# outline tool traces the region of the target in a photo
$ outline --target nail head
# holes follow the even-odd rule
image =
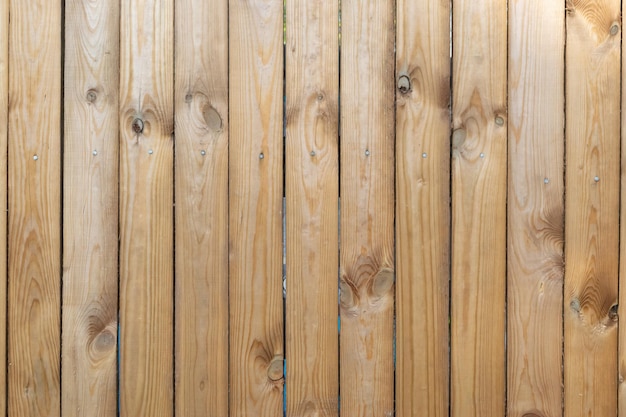
[[[597,176],[595,176],[594,179],[595,182],[599,182],[600,180],[601,179]]]
[[[153,154],[153,150],[151,149],[149,149],[148,152],[148,154],[152,155]]]
[[[310,153],[311,156],[315,156],[316,154],[316,153],[313,149]]]
[[[201,150],[201,152],[200,152],[202,156],[205,156],[206,155],[206,151],[205,150]]]
[[[365,150],[365,156],[370,156],[370,151],[369,150]]]
[[[98,153],[98,151],[97,150],[93,150],[92,153],[92,155],[96,156]]]
[[[264,154],[262,153],[259,154],[259,159],[264,159]]]
[[[33,161],[34,159],[35,161],[39,159],[38,155],[34,155],[33,157]]]
[[[485,154],[484,153],[480,153],[480,158],[484,158],[485,156]]]
[[[544,184],[548,184],[549,183],[549,179],[548,178],[544,178]]]
[[[427,158],[427,153],[423,152],[425,153],[422,153],[422,158]]]

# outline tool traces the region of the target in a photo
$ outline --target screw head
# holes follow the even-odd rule
[[[370,151],[369,150],[365,150],[365,156],[370,156]]]
[[[37,161],[39,159],[38,155],[34,155],[33,158],[33,160]]]
[[[600,180],[601,179],[597,176],[595,176],[594,179],[595,182],[599,182]]]
[[[149,149],[148,152],[148,154],[152,155],[154,151],[151,149]]]
[[[310,153],[310,154],[312,157],[316,155],[316,153],[313,149]]]
[[[202,156],[205,156],[206,155],[206,151],[205,150],[201,150],[201,152],[200,152]]]
[[[479,157],[480,155],[480,158],[484,158],[485,156],[485,154],[484,153],[480,153]]]
[[[92,155],[96,156],[98,153],[98,151],[97,150],[93,150],[92,153]]]
[[[422,158],[427,158],[427,153],[425,152],[423,153],[422,154]]]
[[[549,183],[549,179],[548,178],[544,178],[544,184],[548,184]]]
[[[259,159],[264,159],[264,154],[262,153],[259,154]]]

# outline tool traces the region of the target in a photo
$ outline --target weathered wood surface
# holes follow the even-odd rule
[[[532,414],[554,417],[562,416],[562,333],[564,213],[563,159],[564,155],[564,16],[562,5],[555,2],[512,0],[509,4],[509,51],[508,78],[509,90],[508,147],[509,153],[508,220],[507,375],[508,417],[524,417]]]
[[[176,211],[176,278],[175,321],[176,415],[192,417],[219,417],[228,415],[228,8],[227,0],[183,0],[176,3],[175,53],[176,59],[175,105],[176,111]]]
[[[397,4],[396,103],[396,253],[397,257],[396,320],[396,416],[403,417],[425,415],[436,417],[448,417],[449,397],[449,316],[450,173],[449,169],[450,153],[450,35],[449,28],[450,4],[437,1],[400,0]]]
[[[507,116],[506,111],[507,79],[507,2],[488,0],[453,0],[453,41],[452,92],[453,96],[452,173],[452,216],[451,347],[451,417],[472,417],[505,415],[505,343],[506,235]]]
[[[288,360],[287,411],[288,416],[338,416],[339,380],[337,317],[338,313],[337,295],[338,237],[338,51],[337,21],[339,2],[324,0],[298,0],[287,3],[286,76],[286,240],[287,289],[286,306],[286,351]]]
[[[566,149],[565,252],[564,317],[565,334],[564,351],[564,409],[566,417],[615,415],[617,406],[617,329],[619,217],[620,156],[620,0],[582,1],[573,0],[567,4],[566,73]]]
[[[10,12],[9,43],[9,117],[8,226],[9,242],[8,265],[8,416],[55,417],[60,415],[60,375],[61,239],[61,165],[61,110],[62,106],[61,83],[61,35],[61,0],[52,0],[39,3],[13,0],[9,2]]]
[[[174,2],[170,0],[122,0],[120,12],[120,112],[119,116],[120,144],[120,242],[120,397],[121,417],[147,416],[166,417],[173,415],[173,272],[174,267],[173,234],[173,116],[173,56]]]
[[[341,415],[346,417],[367,416],[387,416],[394,412],[393,326],[395,282],[394,259],[394,71],[394,2],[387,0],[343,0],[341,4],[342,33],[341,42],[341,149],[340,166],[341,220],[340,273],[341,300],[340,371]]]
[[[230,417],[265,416],[272,417],[283,414],[283,333],[282,265],[283,129],[283,3],[272,0],[245,2],[231,0],[229,4],[229,92],[230,102],[229,163],[229,230],[230,356]]]

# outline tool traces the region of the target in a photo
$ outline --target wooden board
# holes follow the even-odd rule
[[[563,194],[564,118],[564,16],[562,5],[555,2],[512,0],[509,4],[509,62],[508,66],[509,100],[509,143],[508,228],[507,355],[508,417],[522,417],[530,415],[562,416],[562,338],[563,328],[562,313],[564,218]]]
[[[345,417],[394,415],[394,367],[393,358],[395,273],[394,268],[394,118],[394,2],[389,0],[342,0],[341,7],[341,139],[340,177],[341,209],[340,285],[341,289],[340,382],[340,414]]]
[[[506,266],[506,213],[507,131],[506,99],[507,91],[507,2],[487,0],[453,0],[453,69],[452,197],[451,363],[451,417],[493,416],[504,415],[505,396],[505,316]]]
[[[229,4],[229,85],[230,111],[229,154],[229,216],[230,370],[230,417],[265,416],[277,416],[283,413],[283,311],[282,288],[283,108],[283,3],[272,0],[246,2],[231,0]]]
[[[323,0],[295,0],[287,3],[286,80],[286,196],[287,288],[286,305],[287,409],[288,416],[338,416],[339,377],[337,316],[338,230],[338,26],[339,1]]]
[[[396,416],[410,417],[422,414],[435,417],[447,417],[449,404],[449,317],[450,173],[449,169],[450,153],[450,30],[449,26],[450,4],[437,1],[416,2],[412,0],[400,0],[397,5],[396,102],[396,244],[397,261],[396,318]]]
[[[136,0],[123,0],[121,4],[120,37],[120,312],[120,404],[122,417],[148,416],[167,417],[173,415],[173,173],[173,37],[174,19],[173,0],[156,0],[148,2]]]
[[[564,397],[565,417],[615,415],[617,406],[617,359],[618,245],[620,153],[620,0],[584,1],[569,1],[567,10],[566,85],[566,192],[564,318],[565,334],[564,357]]]
[[[12,0],[9,4],[10,9],[9,52],[10,67],[9,78],[9,162],[8,183],[9,187],[8,320],[8,416],[55,417],[60,415],[60,374],[61,240],[61,188],[60,184],[61,142],[61,61],[62,1],[56,0],[36,3]]]
[[[62,411],[64,416],[86,415],[106,417],[116,417],[117,409],[118,219],[118,161],[119,11],[117,2],[109,1],[92,2],[81,0],[66,1],[64,94],[63,257]]]
[[[176,278],[175,320],[176,415],[192,417],[228,417],[228,8],[228,0],[183,0],[176,3],[175,53],[176,59],[175,103],[176,113],[176,251]]]
[[[626,170],[622,169],[621,174],[620,228],[619,281],[618,288],[622,289],[619,293],[619,299],[618,316],[626,317],[626,290],[626,246],[626,209]],[[626,417],[626,331],[618,330],[618,417]],[[622,143],[621,150],[621,163],[624,167],[626,163],[626,146],[622,145],[626,142],[626,112],[622,110],[621,127],[621,139]],[[626,96],[623,91],[626,80],[626,72],[622,71],[622,109],[626,109]],[[626,68],[626,43],[622,42],[622,48],[621,52],[622,62],[622,68]],[[622,0],[622,12],[623,14],[626,6],[626,0]]]
[[[6,314],[7,298],[7,282],[6,277],[7,263],[7,197],[8,193],[7,184],[7,139],[8,117],[8,72],[9,64],[8,60],[9,32],[9,1],[2,1],[0,5],[0,323],[5,323],[5,327],[1,327],[0,334],[0,393],[6,394],[6,352],[6,328],[7,318]],[[0,416],[6,416],[6,395],[0,394]]]

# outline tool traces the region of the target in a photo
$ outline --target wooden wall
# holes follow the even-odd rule
[[[619,316],[626,305],[626,203],[626,146],[622,146],[626,56],[622,44],[622,7],[619,0],[175,0],[9,0],[0,2],[0,324],[0,415],[11,417],[279,417],[422,417],[626,417],[626,332],[619,332]]]

